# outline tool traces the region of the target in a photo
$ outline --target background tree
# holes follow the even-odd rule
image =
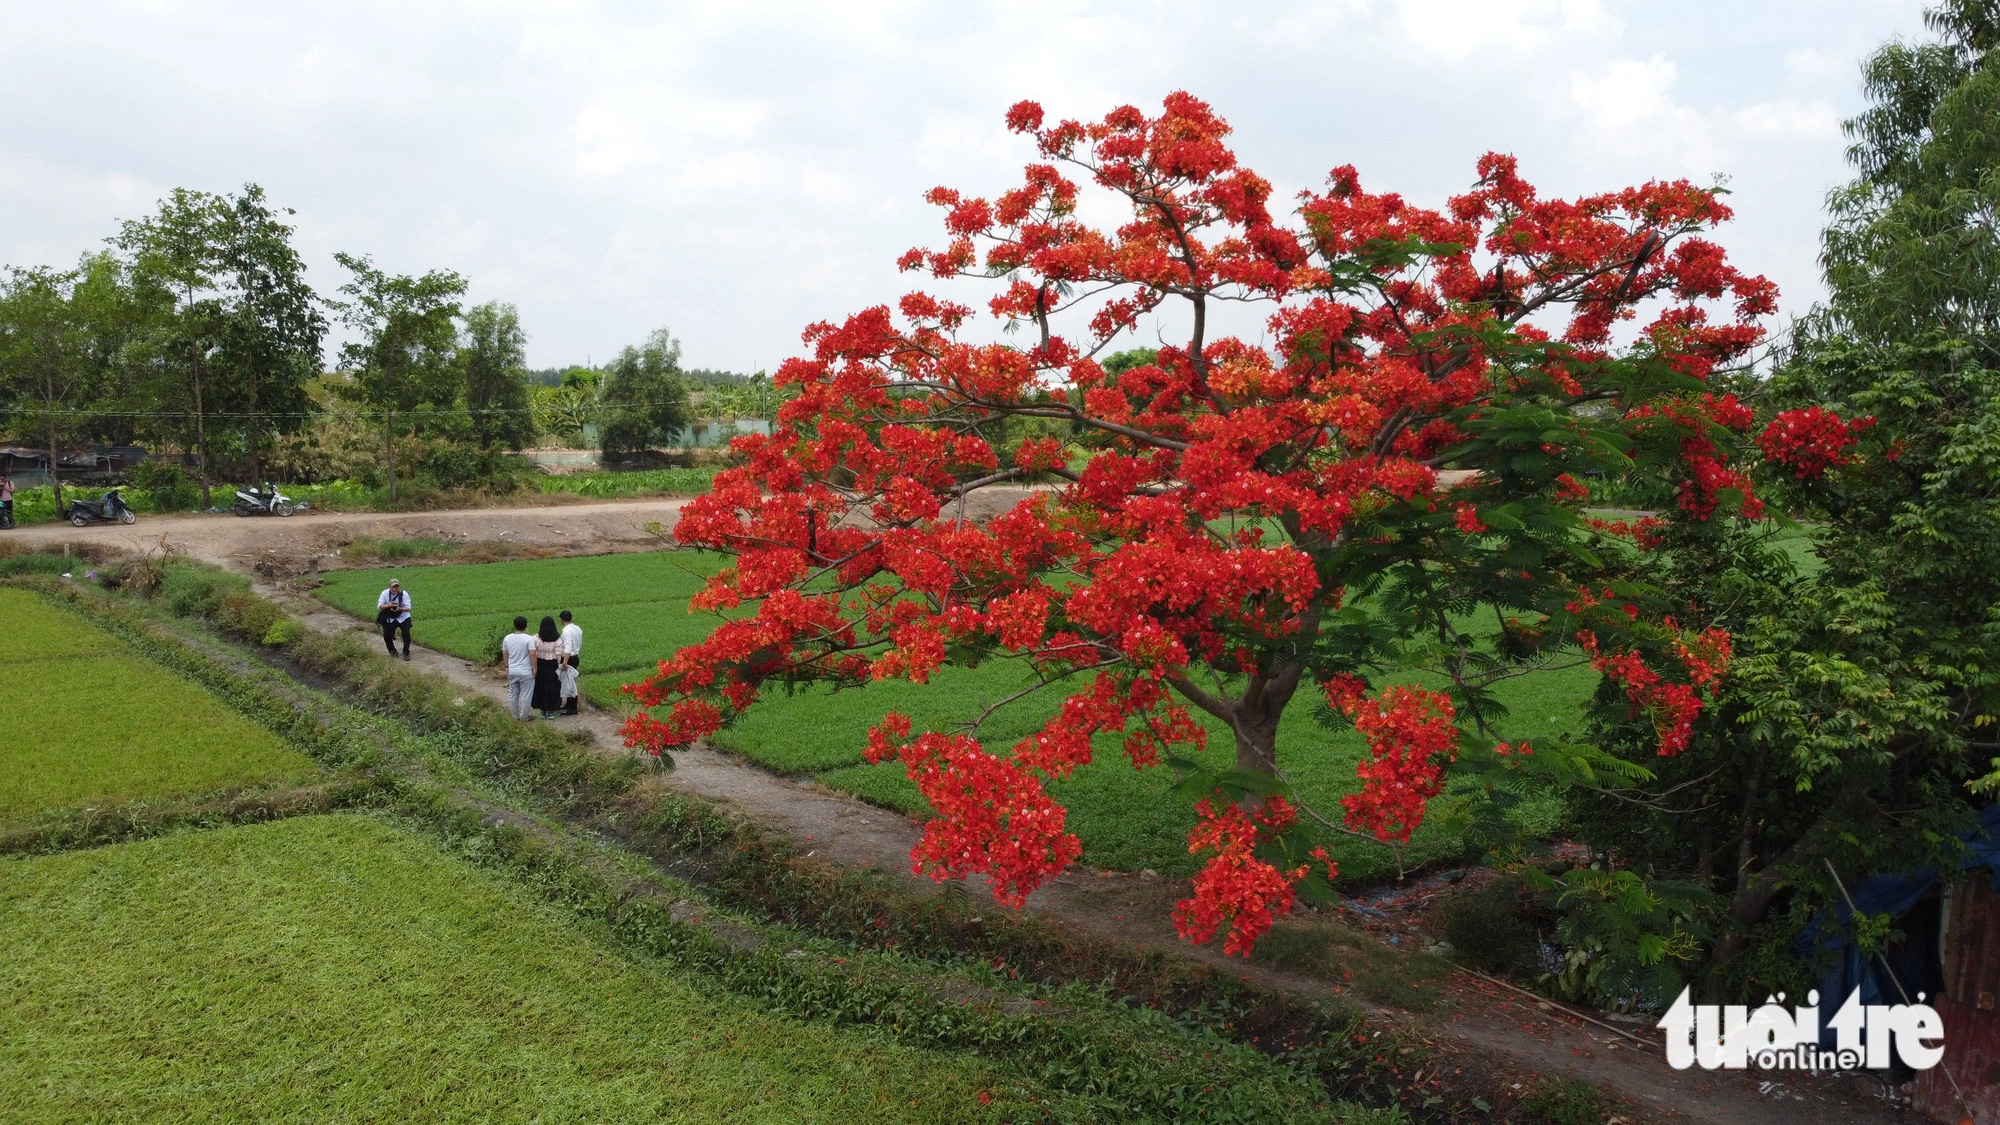
[[[518,450],[533,436],[534,426],[525,357],[526,334],[521,327],[515,305],[492,301],[466,310],[459,353],[465,373],[465,400],[478,446],[488,451],[498,444]]]
[[[91,435],[87,409],[116,390],[111,384],[117,370],[113,357],[92,346],[104,337],[91,331],[92,317],[108,320],[119,300],[117,264],[102,256],[87,258],[80,269],[69,271],[12,268],[0,283],[0,383],[9,406],[10,422],[21,433],[39,435],[48,456],[50,476],[58,512],[62,509],[59,459],[64,443]]]
[[[212,463],[218,444],[234,455],[248,456],[253,477],[261,472],[261,459],[277,435],[294,432],[309,420],[313,405],[305,386],[319,374],[326,322],[291,240],[292,229],[267,202],[260,186],[249,184],[235,197],[177,189],[148,218],[125,222],[113,242],[128,258],[136,292],[153,311],[146,393],[157,403],[174,405],[171,416],[189,415],[192,424],[188,442],[196,451],[204,506],[211,504]]]
[[[1845,125],[1857,179],[1828,197],[1833,220],[1825,232],[1823,262],[1835,299],[1829,308],[1843,330],[1871,340],[1911,339],[1937,328],[1987,349],[2000,339],[2000,178],[1996,173],[1996,121],[2000,121],[2000,68],[1993,50],[2000,42],[2000,6],[1989,0],[1952,0],[1927,10],[1924,20],[1940,38],[1924,43],[1890,42],[1864,63],[1864,88],[1872,105]]]
[[[389,496],[396,498],[396,438],[400,426],[409,426],[408,415],[447,409],[457,401],[461,385],[455,321],[467,282],[452,271],[430,271],[420,277],[389,275],[375,267],[370,257],[336,253],[336,260],[355,276],[339,290],[347,299],[339,305],[343,320],[359,337],[341,347],[340,368],[350,381],[342,388],[346,398],[380,413]]]
[[[1366,190],[1345,167],[1285,225],[1269,213],[1270,184],[1236,163],[1223,122],[1194,97],[1172,94],[1157,118],[1124,106],[1098,122],[1044,125],[1040,106],[1022,102],[1007,117],[1041,149],[1020,186],[991,200],[934,189],[951,242],[904,255],[904,268],[997,281],[989,306],[1022,343],[962,339],[971,308],[922,293],[806,330],[811,355],[786,362],[777,381],[796,390],[773,435],[737,439],[748,461],[683,510],[676,538],[739,555],[696,600],[707,608],[759,604],[630,689],[647,710],[629,720],[627,738],[658,751],[708,734],[752,704],[768,682],[926,679],[943,663],[1013,658],[1066,698],[1044,730],[997,754],[967,730],[922,733],[893,713],[871,735],[870,758],[898,757],[935,812],[912,861],[940,878],[986,873],[997,897],[1016,904],[1081,850],[1042,785],[1092,760],[1095,735],[1119,735],[1134,767],[1171,766],[1198,806],[1189,849],[1210,856],[1175,920],[1197,942],[1228,925],[1227,951],[1241,952],[1319,876],[1275,747],[1279,720],[1302,692],[1321,695],[1329,721],[1354,724],[1371,748],[1336,830],[1406,841],[1453,766],[1487,790],[1649,772],[1590,746],[1537,737],[1531,753],[1491,694],[1499,679],[1590,659],[1611,670],[1657,727],[1656,754],[1678,754],[1728,655],[1726,635],[1677,622],[1695,615],[1651,586],[1609,582],[1578,474],[1641,467],[1679,485],[1678,522],[1756,515],[1739,458],[1753,453],[1740,404],[1705,381],[1760,340],[1774,287],[1735,270],[1701,232],[1730,217],[1717,195],[1683,180],[1568,200],[1542,198],[1504,155],[1482,157],[1475,185],[1438,212]],[[1113,376],[1094,358],[1169,301],[1187,340]],[[1024,442],[1004,468],[981,428],[1006,418],[1058,419],[1083,433],[1084,457],[1050,436]],[[1060,481],[982,526],[958,519],[969,491],[1043,476]],[[1271,347],[1213,334],[1208,316],[1221,301],[1268,301]],[[1110,233],[1083,225],[1068,168],[1123,201],[1129,220]],[[1234,738],[1234,769],[1212,769],[1195,757],[1208,736],[1190,709],[1204,711]],[[1368,681],[1414,665],[1439,672],[1444,690]],[[1635,317],[1635,344],[1615,346],[1612,327]]]
[[[152,217],[124,222],[112,242],[129,257],[137,290],[153,312],[152,351],[157,360],[153,393],[159,401],[177,404],[193,423],[186,443],[195,451],[204,507],[212,506],[209,413],[214,410],[213,355],[224,310],[219,285],[228,208],[219,196],[178,188],[162,201]]]
[[[572,367],[561,372],[555,385],[535,386],[533,393],[534,418],[537,431],[574,446],[586,445],[585,426],[596,426],[599,417],[597,395],[602,372],[586,367]]]
[[[1580,834],[1631,863],[1721,896],[1706,972],[1717,995],[1806,988],[1818,966],[1793,954],[1792,937],[1825,905],[1839,900],[1825,863],[1856,876],[1939,864],[1952,870],[1979,797],[2000,788],[1990,717],[2000,713],[2000,639],[1991,623],[2000,583],[1991,561],[2000,550],[2000,379],[1994,311],[2000,309],[2000,235],[1991,223],[1992,184],[2000,183],[2000,86],[1995,85],[1993,5],[1954,2],[1927,13],[1940,42],[1886,44],[1864,66],[1871,106],[1847,125],[1856,180],[1832,193],[1824,259],[1831,299],[1798,325],[1762,395],[1769,499],[1815,519],[1807,568],[1778,548],[1770,525],[1662,525],[1632,529],[1629,576],[1718,609],[1711,620],[1734,635],[1734,662],[1714,705],[1691,727],[1688,752],[1658,765],[1648,786],[1574,794]],[[1648,729],[1632,720],[1622,691],[1607,683],[1593,717],[1602,744],[1635,762],[1647,756]]]
[[[688,395],[679,373],[680,345],[665,328],[651,333],[639,347],[626,346],[604,369],[598,392],[601,449],[607,456],[640,451],[671,441],[689,426]]]
[[[219,200],[215,262],[222,291],[212,327],[216,344],[212,362],[233,415],[227,424],[250,459],[252,480],[262,480],[263,458],[277,437],[297,432],[311,420],[316,407],[307,387],[322,371],[322,345],[328,325],[317,296],[306,281],[304,265],[291,244],[292,228],[267,204],[261,187],[247,183],[239,195]]]

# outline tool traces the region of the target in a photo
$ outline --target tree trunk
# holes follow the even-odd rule
[[[1768,749],[1760,744],[1745,782],[1736,842],[1737,860],[1736,870],[1737,888],[1730,900],[1730,914],[1739,929],[1719,935],[1711,953],[1711,965],[1720,968],[1750,947],[1749,929],[1761,922],[1778,890],[1779,877],[1777,871],[1790,857],[1792,848],[1754,874],[1749,869],[1757,859],[1755,845],[1759,827],[1755,817],[1757,796],[1768,758]],[[1719,987],[1719,976],[1711,975],[1710,992]]]
[[[1794,849],[1788,849],[1759,872],[1742,874],[1738,888],[1730,900],[1729,913],[1739,928],[1719,936],[1712,949],[1710,960],[1712,969],[1720,969],[1749,948],[1751,940],[1749,930],[1763,921],[1781,886],[1781,873],[1792,859]],[[1720,974],[1711,972],[1708,991],[1710,1000],[1719,1000]]]
[[[58,464],[55,415],[55,394],[52,374],[45,372],[45,426],[47,446],[49,457],[49,472],[58,518],[62,518],[63,510]]]
[[[206,439],[199,336],[191,331],[189,340],[190,352],[190,366],[197,433],[196,438],[199,474],[202,490],[202,501],[204,509],[213,507]],[[195,307],[191,283],[184,288],[191,325]]]
[[[211,481],[209,473],[208,448],[206,444],[205,422],[199,361],[193,363],[193,393],[197,432],[196,436],[198,471],[201,483],[203,508],[212,507]]]
[[[263,481],[263,470],[261,454],[261,442],[263,435],[257,415],[257,396],[258,374],[254,358],[251,364],[245,389],[247,410],[247,442],[251,472],[250,482],[253,487],[260,486]]]
[[[1276,769],[1275,738],[1280,714],[1260,708],[1255,710],[1246,705],[1238,708],[1237,715],[1231,723],[1236,745],[1236,767],[1240,770],[1274,776]]]
[[[1250,676],[1242,696],[1224,718],[1229,723],[1236,742],[1236,768],[1246,772],[1275,777],[1277,772],[1276,737],[1283,713],[1294,694],[1305,667],[1301,663],[1285,662]],[[1264,793],[1248,793],[1238,803],[1246,814],[1262,810],[1268,799]]]
[[[390,501],[394,502],[396,498],[396,470],[393,437],[393,412],[385,412],[384,434],[388,492]]]

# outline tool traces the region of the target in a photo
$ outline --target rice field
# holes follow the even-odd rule
[[[32,859],[0,860],[0,932],[7,933],[6,1004],[0,1006],[0,1119],[15,1125],[92,1121],[151,1122],[971,1122],[1000,1120],[1020,1108],[977,1096],[1007,1086],[980,1058],[899,1046],[866,1034],[792,1020],[615,954],[584,925],[401,829],[363,816],[332,815],[210,831]]]
[[[12,644],[0,657],[0,777],[0,821],[82,804],[196,795],[234,787],[304,780],[318,768],[279,738],[236,713],[205,689],[143,658],[112,635],[23,589],[0,588],[0,618],[8,621]]]
[[[581,686],[588,699],[616,705],[619,685],[639,678],[659,659],[706,636],[719,618],[687,610],[686,600],[725,559],[702,552],[676,551],[545,560],[346,571],[330,573],[318,596],[359,617],[372,617],[376,596],[394,575],[413,593],[417,642],[475,661],[492,661],[514,614],[528,615],[532,627],[544,616],[569,607],[585,633]],[[1028,683],[1021,665],[1001,659],[973,668],[944,668],[927,686],[892,680],[841,692],[810,688],[790,695],[776,689],[715,741],[777,771],[809,775],[830,786],[912,815],[928,812],[920,796],[895,762],[872,767],[863,760],[868,730],[890,709],[908,714],[918,729],[946,729]],[[1187,875],[1195,868],[1185,844],[1192,808],[1170,792],[1177,779],[1163,767],[1136,772],[1123,756],[1118,737],[1100,736],[1095,762],[1051,786],[1084,846],[1084,862],[1100,867]],[[1279,734],[1280,761],[1308,804],[1332,818],[1339,815],[1338,799],[1356,787],[1354,767],[1366,754],[1365,743],[1351,731],[1332,732],[1316,724],[1304,703],[1288,712]],[[1509,680],[1498,691],[1510,711],[1508,737],[1545,740],[1578,730],[1581,703],[1594,689],[1597,675],[1587,668],[1572,668]],[[998,712],[976,732],[989,745],[1007,747],[1041,727],[1054,713],[1063,694],[1049,689]],[[1329,844],[1348,876],[1366,877],[1395,871],[1395,856],[1383,845],[1344,836]],[[1537,797],[1511,814],[1531,832],[1553,831],[1562,809],[1554,798]],[[1456,853],[1457,846],[1425,826],[1404,852],[1405,863]],[[1211,735],[1206,760],[1228,762],[1234,747],[1221,724],[1197,713]]]

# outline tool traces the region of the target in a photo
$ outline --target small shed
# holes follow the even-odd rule
[[[1942,986],[1927,1002],[1940,1013],[1944,1030],[1944,1057],[1938,1066],[1918,1074],[1913,1091],[1913,1108],[1923,1120],[1954,1125],[1968,1117],[1977,1122],[2000,1122],[2000,894],[1985,877],[1969,877],[1945,887],[1941,896],[1940,947]]]
[[[1957,1125],[1968,1118],[1983,1125],[2000,1125],[2000,804],[1981,810],[1979,827],[1965,835],[1966,853],[1960,871],[1940,873],[1936,868],[1873,876],[1850,888],[1855,908],[1870,915],[1892,914],[1904,938],[1876,956],[1865,956],[1850,937],[1852,912],[1843,901],[1829,909],[1834,926],[1809,925],[1794,950],[1804,956],[1816,946],[1839,950],[1840,958],[1819,984],[1821,1010],[1828,1013],[1858,988],[1862,1004],[1902,1004],[1904,995],[1934,1008],[1942,1018],[1944,1055],[1938,1066],[1914,1075],[1912,1108],[1920,1121]],[[1832,1030],[1823,1026],[1823,1047],[1831,1047]]]

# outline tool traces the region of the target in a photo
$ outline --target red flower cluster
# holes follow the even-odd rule
[[[1449,698],[1395,687],[1370,700],[1361,681],[1329,673],[1384,660],[1388,642],[1342,607],[1345,587],[1448,556],[1522,606],[1567,583],[1561,558],[1528,572],[1509,553],[1586,497],[1587,450],[1621,447],[1651,431],[1686,458],[1681,518],[1706,518],[1745,479],[1733,459],[1749,415],[1733,398],[1704,393],[1703,379],[1756,344],[1775,292],[1698,235],[1730,217],[1716,193],[1679,180],[1570,199],[1544,198],[1503,154],[1481,158],[1472,188],[1435,209],[1365,189],[1353,168],[1338,168],[1288,216],[1273,214],[1271,184],[1237,163],[1224,121],[1199,99],[1176,92],[1153,114],[1122,106],[1094,122],[1052,121],[1032,102],[1013,107],[1006,120],[1040,150],[1016,187],[987,198],[938,187],[946,243],[902,256],[904,269],[988,281],[986,308],[1016,334],[967,333],[973,309],[922,292],[811,328],[774,380],[790,394],[770,433],[736,438],[738,462],[680,514],[676,540],[736,556],[693,603],[736,616],[628,689],[645,710],[625,726],[628,742],[656,753],[710,734],[754,702],[767,681],[860,684],[889,676],[926,684],[953,661],[1015,659],[1034,689],[1066,692],[1051,721],[1001,755],[966,734],[917,733],[892,714],[871,735],[870,759],[898,758],[936,811],[912,862],[940,878],[984,873],[1001,899],[1016,903],[1079,853],[1043,783],[1091,761],[1095,738],[1117,735],[1135,768],[1203,748],[1199,709],[1233,732],[1272,731],[1298,685],[1317,680],[1370,741],[1347,820],[1384,839],[1407,839],[1440,788],[1458,738]],[[1253,855],[1269,825],[1210,810],[1196,834],[1215,853],[1184,912],[1191,933],[1230,923],[1234,952],[1247,948],[1297,880]],[[1190,302],[1201,327],[1217,301],[1265,303],[1268,343],[1195,332],[1147,362],[1113,373],[1097,360],[1169,300]],[[966,518],[971,492],[1045,481],[993,518]],[[1102,230],[1083,221],[1085,190],[1123,201],[1122,222]],[[990,443],[1013,417],[1055,424],[1009,450]],[[1521,432],[1507,419],[1553,411],[1562,419]],[[1629,320],[1643,343],[1617,348]],[[1594,405],[1610,399],[1628,410],[1609,418]],[[1444,490],[1442,470],[1471,470]]]
[[[1304,866],[1285,872],[1254,855],[1257,843],[1287,829],[1298,815],[1283,797],[1274,797],[1252,817],[1233,804],[1217,811],[1207,798],[1196,804],[1197,824],[1189,833],[1189,852],[1216,851],[1194,880],[1194,895],[1177,903],[1173,915],[1178,932],[1190,941],[1205,945],[1223,923],[1231,925],[1223,947],[1225,955],[1238,954],[1247,958],[1257,939],[1281,916],[1291,910],[1295,899],[1294,885],[1307,873]],[[1317,854],[1328,866],[1329,878],[1338,873],[1321,849]]]
[[[1610,535],[1631,540],[1643,550],[1653,550],[1663,542],[1663,531],[1668,525],[1665,521],[1653,516],[1644,516],[1635,521],[1611,520],[1595,517],[1585,517],[1585,525],[1595,530]]]
[[[1748,474],[1731,464],[1717,437],[1728,432],[1746,432],[1754,423],[1754,414],[1732,394],[1704,394],[1698,399],[1683,398],[1639,405],[1627,415],[1644,427],[1650,423],[1677,426],[1683,434],[1680,447],[1689,474],[1680,484],[1679,506],[1696,520],[1706,520],[1715,511],[1722,491],[1733,490],[1742,495],[1738,514],[1749,520],[1762,515],[1762,502],[1754,496]]]
[[[1872,415],[1844,421],[1825,407],[1813,406],[1780,412],[1757,439],[1768,460],[1787,466],[1799,479],[1816,479],[1828,469],[1847,463],[1846,448],[1857,443],[1859,434],[1875,424]]]
[[[1578,630],[1577,637],[1594,668],[1624,688],[1635,709],[1649,714],[1659,739],[1659,755],[1676,756],[1687,747],[1702,704],[1696,689],[1712,687],[1725,673],[1732,654],[1729,634],[1717,627],[1695,636],[1676,635],[1673,646],[1688,671],[1692,684],[1668,681],[1650,667],[1636,651],[1604,652],[1594,631]],[[1666,628],[1680,632],[1672,618],[1665,619]]]
[[[1342,799],[1348,827],[1373,833],[1379,840],[1405,842],[1422,820],[1428,801],[1442,791],[1444,783],[1443,767],[1456,757],[1457,732],[1455,708],[1447,696],[1416,687],[1391,686],[1372,701],[1351,693],[1349,684],[1328,687],[1328,701],[1348,715],[1368,743],[1372,759],[1356,767],[1364,788]]]
[[[968,736],[927,733],[909,740],[909,718],[890,712],[870,734],[867,760],[878,763],[893,753],[903,759],[909,776],[937,814],[926,826],[924,835],[912,854],[912,869],[941,880],[981,873],[989,877],[995,898],[1017,908],[1041,882],[1066,868],[1081,854],[1080,842],[1065,829],[1066,811],[1047,797],[1034,773],[1018,764],[986,753]]]

